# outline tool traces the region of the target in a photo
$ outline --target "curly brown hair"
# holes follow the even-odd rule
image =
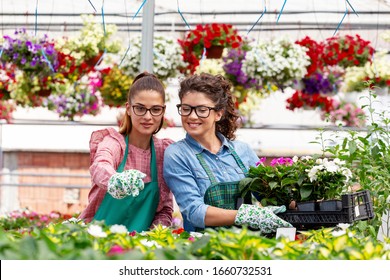
[[[148,73],[146,71],[136,76],[128,93],[127,101],[130,105],[133,99],[140,91],[151,90],[155,91],[161,94],[161,96],[165,102],[165,91],[164,86],[160,80],[154,74]],[[130,133],[132,128],[132,124],[130,116],[128,114],[124,114],[123,120],[119,130],[120,133],[126,135]],[[164,118],[162,118],[159,128],[154,132],[154,134],[158,133],[162,127],[164,122]]]
[[[227,138],[231,140],[235,140],[235,133],[238,127],[238,122],[236,121],[240,118],[235,108],[233,96],[231,92],[232,83],[221,75],[213,75],[205,73],[200,74],[194,74],[184,79],[180,82],[179,97],[182,101],[183,96],[191,92],[199,92],[205,94],[214,103],[217,110],[224,110],[224,113],[220,121],[216,122],[216,131],[222,133]]]

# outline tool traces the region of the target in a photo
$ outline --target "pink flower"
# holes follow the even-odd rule
[[[124,250],[121,246],[117,245],[113,245],[107,253],[108,256],[112,256],[122,254],[126,252],[126,250]]]
[[[260,158],[260,160],[256,163],[256,167],[257,166],[264,163],[266,161],[266,157],[264,157]]]

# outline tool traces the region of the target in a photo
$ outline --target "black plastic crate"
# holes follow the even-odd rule
[[[279,217],[287,221],[299,230],[312,229],[317,229],[323,227],[333,227],[340,223],[353,223],[354,221],[370,219],[374,217],[372,202],[369,192],[366,190],[365,190],[354,193],[342,195],[341,202],[342,200],[342,209],[338,211],[309,211],[287,210],[286,212],[278,214]]]

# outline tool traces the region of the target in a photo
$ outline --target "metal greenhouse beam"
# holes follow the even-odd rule
[[[153,44],[154,22],[155,0],[147,0],[143,8],[142,31],[142,36],[141,59],[141,65],[140,70],[141,72],[146,71],[153,73]]]

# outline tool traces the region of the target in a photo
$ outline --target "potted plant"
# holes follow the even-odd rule
[[[366,115],[363,109],[359,107],[354,103],[347,102],[343,100],[340,102],[334,99],[333,106],[334,107],[331,111],[327,112],[321,112],[321,120],[328,120],[332,123],[338,126],[340,125],[344,126],[355,127],[364,127],[366,122]]]
[[[324,50],[323,57],[325,64],[330,65],[337,65],[341,66],[345,68],[355,66],[364,66],[367,62],[371,62],[371,59],[374,52],[374,48],[370,45],[370,41],[367,41],[363,39],[357,34],[354,36],[347,35],[343,36],[337,36],[326,39],[324,46]]]
[[[243,70],[246,75],[254,79],[261,81],[263,88],[272,87],[273,85],[282,90],[286,87],[292,85],[294,81],[302,79],[306,75],[307,71],[306,67],[310,64],[310,59],[306,52],[306,48],[293,42],[289,39],[285,38],[281,38],[267,42],[263,41],[256,45],[252,46],[251,50],[247,52],[246,57],[243,63]]]
[[[293,111],[299,108],[312,110],[318,108],[323,112],[328,113],[334,110],[335,99],[330,96],[325,96],[318,93],[309,94],[298,90],[293,93],[293,95],[286,100],[286,108]]]
[[[175,78],[181,75],[180,69],[186,68],[187,64],[183,61],[180,46],[175,39],[168,36],[155,36],[153,42],[153,72],[160,80],[165,81],[170,78]],[[121,64],[121,67],[126,75],[130,77],[136,77],[142,71],[140,58],[142,41],[141,40],[141,36],[136,36],[131,39],[131,47],[124,58]]]
[[[100,73],[96,72],[92,72],[84,76],[76,83],[74,83],[69,80],[64,80],[64,83],[56,83],[54,88],[55,94],[50,95],[45,101],[44,106],[55,112],[61,117],[73,121],[76,116],[81,117],[85,115],[96,115],[100,112],[102,101],[99,93],[97,90],[101,85]]]
[[[215,23],[211,23],[213,24],[197,25],[195,29],[188,32],[183,40],[178,40],[183,50],[183,59],[188,63],[188,67],[182,71],[189,71],[192,75],[199,64],[199,61],[202,57],[205,49],[206,50],[205,54],[207,58],[221,58],[222,54],[224,48],[238,48],[242,43],[242,39],[237,30],[231,24]]]
[[[299,158],[296,156],[292,158],[277,158],[271,161],[270,165],[265,165],[265,158],[261,159],[256,166],[250,167],[247,178],[240,181],[239,186],[243,196],[249,191],[254,192],[263,206],[270,205],[286,205],[291,207],[291,202],[298,203],[310,201],[315,202],[319,200],[335,199],[340,198],[342,194],[347,193],[352,176],[351,171],[345,167],[345,163],[337,158],[334,159],[306,156]]]
[[[116,65],[112,66],[114,67],[104,69],[101,71],[102,77],[102,84],[99,89],[104,104],[113,107],[123,107],[127,101],[127,95],[133,81],[133,78],[125,74],[123,70]]]
[[[78,66],[83,62],[90,67],[94,67],[101,58],[104,52],[116,54],[121,50],[121,41],[118,39],[112,39],[117,30],[116,24],[106,24],[103,30],[101,23],[96,20],[93,15],[82,15],[83,26],[78,35],[73,37],[67,38],[66,37],[56,40],[56,49],[61,50],[65,55],[70,55],[76,59]]]

